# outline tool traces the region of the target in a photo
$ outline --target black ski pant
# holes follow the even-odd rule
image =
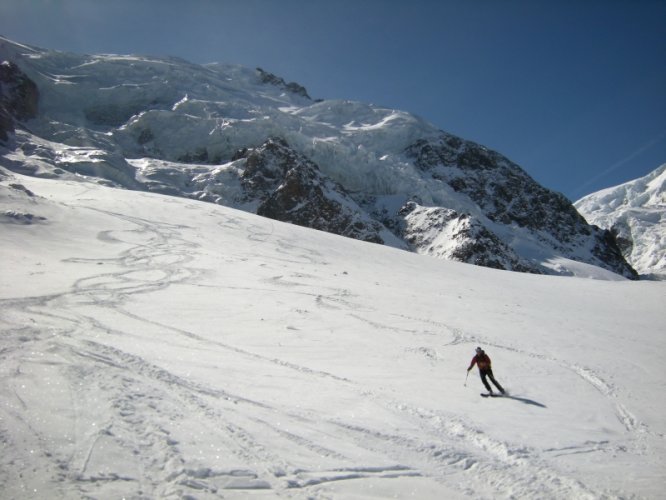
[[[479,371],[482,382],[488,391],[489,393],[493,391],[490,385],[487,380],[487,377],[493,383],[502,394],[505,392],[503,388],[495,379],[491,367],[486,369],[480,369]]]

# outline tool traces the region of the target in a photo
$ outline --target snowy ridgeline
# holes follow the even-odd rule
[[[109,55],[77,55],[30,47],[0,38],[0,59],[9,61],[1,72],[3,96],[10,116],[3,132],[8,138],[0,149],[0,165],[19,173],[40,177],[68,179],[85,176],[108,185],[203,200],[264,215],[271,218],[368,241],[377,242],[440,258],[514,271],[616,279],[637,277],[608,233],[587,224],[563,195],[544,189],[507,158],[476,143],[448,134],[408,112],[344,100],[313,101],[303,88],[264,71],[223,64],[198,65],[174,58]]]
[[[666,163],[646,176],[627,183],[588,195],[575,203],[576,208],[584,215],[589,222],[606,229],[611,229],[618,234],[618,240],[627,259],[638,272],[647,275],[651,274],[660,279],[666,279]]]
[[[661,498],[666,477],[665,404],[661,396],[666,338],[663,312],[664,282],[605,281],[511,273],[434,259],[287,224],[213,204],[143,192],[111,189],[93,183],[25,177],[0,169],[0,244],[3,266],[0,282],[0,481],[3,498],[537,498]],[[465,381],[465,370],[478,344],[492,357],[495,376],[511,394],[505,398],[481,398],[482,386],[475,372]]]

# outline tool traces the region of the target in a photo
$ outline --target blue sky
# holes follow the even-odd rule
[[[360,100],[416,113],[443,130],[486,145],[515,161],[540,183],[575,200],[585,194],[642,176],[666,162],[666,0],[500,0],[237,0],[0,0],[0,34],[17,41],[48,48],[85,53],[130,53],[179,56],[197,63],[220,61],[262,68],[305,86],[312,97]]]

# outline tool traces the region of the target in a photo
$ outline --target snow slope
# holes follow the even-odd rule
[[[663,357],[666,341],[663,310],[664,282],[603,281],[512,273],[435,259],[286,224],[217,205],[137,191],[115,190],[91,183],[26,177],[0,169],[0,249],[3,269],[0,280],[0,486],[3,498],[593,498],[662,497],[665,473]],[[485,399],[476,373],[464,377],[475,346],[483,345],[493,360],[496,378],[510,391],[511,397]]]
[[[630,264],[641,274],[660,276],[666,279],[666,163],[646,176],[629,182],[588,195],[574,204],[581,214],[591,223],[606,229],[614,229],[618,234],[624,254]]]

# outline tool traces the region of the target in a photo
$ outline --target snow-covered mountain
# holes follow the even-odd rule
[[[23,176],[0,168],[0,496],[4,499],[327,499],[592,499],[663,498],[666,466],[666,405],[662,396],[665,338],[663,305],[666,282],[593,280],[505,272],[436,259],[287,224],[215,204],[139,191],[112,189],[93,182]],[[467,367],[478,344],[492,357],[495,377],[511,394],[504,398],[480,398],[483,387],[475,370],[465,380]]]
[[[626,183],[591,194],[577,201],[575,205],[579,211],[590,223],[613,231],[623,253],[630,264],[642,275],[651,275],[657,277],[666,278],[666,163],[646,176]]]
[[[587,224],[565,197],[542,187],[510,160],[477,144],[446,133],[410,113],[352,101],[313,101],[303,87],[261,70],[221,64],[197,65],[173,58],[108,55],[78,55],[30,47],[0,38],[0,59],[4,61],[1,133],[5,137],[0,156],[0,164],[14,171],[34,176],[67,179],[85,175],[114,186],[188,197],[242,209],[292,223],[440,257],[497,268],[536,273],[599,276],[598,267],[631,279],[637,275],[624,259],[611,233]]]

